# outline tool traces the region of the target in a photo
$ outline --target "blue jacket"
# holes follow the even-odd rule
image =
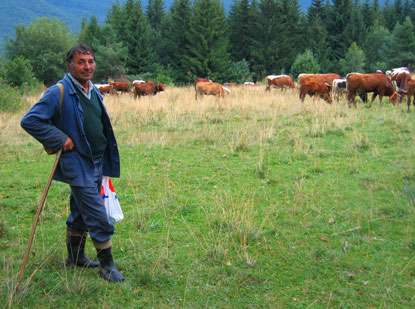
[[[63,148],[68,136],[74,141],[75,149],[63,153],[53,179],[60,181],[76,186],[81,186],[85,187],[94,186],[94,167],[91,149],[86,137],[83,126],[83,121],[84,117],[79,98],[67,73],[59,83],[63,83],[64,89],[64,95],[61,113],[59,118],[60,92],[58,85],[51,86],[40,99],[23,117],[21,121],[21,126],[31,135],[46,147],[57,149]],[[103,104],[103,99],[96,87],[94,86],[99,98],[103,111],[103,124],[108,143],[103,159],[103,174],[112,177],[120,177],[120,165],[119,154],[115,137],[111,125],[109,116]]]

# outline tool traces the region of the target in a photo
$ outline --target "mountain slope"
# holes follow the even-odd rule
[[[97,18],[99,23],[104,23],[108,10],[116,0],[73,0],[69,1],[55,0],[0,0],[0,51],[5,41],[4,35],[15,36],[15,26],[20,24],[29,25],[35,18],[42,17],[55,17],[65,22],[71,30],[75,33],[80,29],[82,18],[86,16],[87,20],[94,14]],[[312,2],[312,0],[299,0],[300,9],[306,11]],[[221,0],[227,12],[229,10],[234,0]],[[174,0],[165,0],[165,4],[166,10],[170,7]],[[141,0],[143,11],[147,7],[148,0]],[[124,3],[122,0],[119,2]],[[379,2],[384,3],[384,1]]]

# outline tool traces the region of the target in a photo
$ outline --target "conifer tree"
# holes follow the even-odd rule
[[[366,31],[365,25],[364,23],[361,5],[359,0],[354,0],[354,2],[351,9],[351,13],[350,20],[347,24],[345,30],[344,35],[349,36],[351,40],[359,46],[363,43],[364,38]]]
[[[149,23],[153,30],[159,30],[161,26],[162,20],[165,14],[165,4],[163,0],[149,0],[146,9],[146,16],[149,22]]]
[[[391,35],[388,29],[380,25],[376,19],[374,26],[371,27],[369,32],[366,37],[365,41],[363,45],[363,50],[366,56],[365,72],[374,72],[379,69],[384,70],[388,67],[386,66],[388,47],[386,43],[390,40]]]
[[[362,13],[364,25],[365,28],[368,29],[373,26],[376,18],[375,13],[375,12],[372,5],[371,4],[371,0],[365,0],[362,5]]]
[[[236,0],[232,5],[228,16],[229,34],[231,46],[231,57],[234,62],[245,60],[249,61],[250,55],[249,51],[251,39],[252,37],[250,25],[251,24],[251,20],[249,0]]]
[[[407,16],[403,24],[397,23],[392,33],[392,38],[390,42],[388,50],[389,52],[388,62],[390,67],[398,67],[405,66],[414,69],[415,67],[415,41],[414,26],[410,18]]]
[[[163,0],[149,0],[148,4],[146,8],[146,17],[151,27],[151,36],[150,34],[151,41],[151,45],[153,49],[157,54],[159,59],[163,57],[164,51],[164,44],[163,39],[161,33],[161,27],[163,19],[165,16],[165,5]]]
[[[344,59],[340,59],[341,72],[345,77],[348,73],[353,72],[363,72],[365,60],[365,55],[362,49],[354,42],[353,42],[347,51],[345,55]]]
[[[252,41],[250,45],[250,54],[251,66],[254,72],[261,78],[269,74],[276,74],[279,68],[277,56],[280,37],[278,31],[278,13],[281,8],[279,4],[276,0],[263,0],[257,4],[253,1],[251,14],[253,14],[253,21],[251,25],[253,34]]]
[[[98,21],[95,15],[90,16],[90,20],[89,24],[86,20],[83,20],[82,25],[82,27],[78,34],[78,40],[83,43],[87,44],[95,50],[97,49],[97,46],[103,43],[104,37],[101,31],[100,24],[99,26]]]
[[[327,37],[328,33],[324,22],[325,18],[324,0],[313,0],[311,5],[308,10],[307,15],[307,23],[304,30],[305,34],[304,39],[307,48],[310,49],[317,61],[320,65],[322,72],[326,72],[329,68],[328,57],[330,50],[330,48],[327,42]]]
[[[176,80],[180,85],[188,81],[187,74],[187,69],[184,63],[184,58],[188,53],[187,45],[190,45],[187,34],[190,28],[190,24],[192,9],[190,5],[190,0],[175,0],[169,10],[162,23],[161,31],[163,39],[163,45],[161,57],[162,60],[165,65],[169,65],[175,73]]]
[[[396,11],[395,7],[391,4],[389,0],[386,0],[385,2],[385,6],[383,10],[383,16],[385,25],[388,30],[392,31],[394,28],[398,20],[397,18]]]
[[[118,0],[117,0],[108,11],[105,23],[110,24],[115,31],[117,35],[122,32],[122,30],[125,26],[125,16],[123,15],[123,11],[121,5],[120,5]]]
[[[128,55],[126,63],[128,74],[137,74],[153,70],[156,63],[155,55],[151,45],[151,29],[149,24],[143,13],[139,0],[127,0],[121,10],[121,14],[124,18],[124,22],[120,24],[121,28],[118,29],[118,37],[124,46],[128,48]]]
[[[214,80],[221,81],[225,78],[230,65],[230,56],[228,51],[229,45],[229,39],[227,35],[226,20],[224,10],[219,1],[220,0],[196,0],[193,9],[193,13],[188,34],[189,44],[186,46],[189,54],[184,56],[184,60],[187,71],[190,71],[191,78],[198,77],[208,77]]]
[[[300,51],[298,42],[299,28],[299,18],[300,12],[298,0],[280,0],[280,9],[278,12],[278,48],[276,51],[277,65],[276,72],[286,73],[288,72],[298,52]]]
[[[348,48],[353,42],[351,36],[347,34],[350,32],[350,27],[348,30],[348,23],[350,23],[352,12],[352,0],[333,0],[333,5],[328,22],[327,28],[328,32],[328,39],[331,50],[329,56],[331,68],[331,71],[336,72],[340,70],[338,62],[339,59],[344,58],[345,53]]]

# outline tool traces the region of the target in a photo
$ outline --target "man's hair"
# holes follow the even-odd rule
[[[85,55],[87,54],[91,54],[94,58],[95,61],[95,57],[93,49],[87,45],[82,43],[79,43],[71,48],[68,52],[66,58],[66,62],[68,63],[72,63],[73,58],[76,53],[80,53]]]

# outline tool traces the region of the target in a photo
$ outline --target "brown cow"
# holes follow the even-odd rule
[[[330,95],[330,85],[326,83],[317,81],[305,81],[300,84],[299,96],[302,102],[304,102],[305,97],[307,94],[312,97],[312,96],[317,95],[321,98],[328,102],[330,104],[332,103],[332,99]]]
[[[228,83],[224,83],[224,86],[229,87],[239,87],[239,84],[238,83],[230,82]]]
[[[415,105],[415,80],[409,80],[407,84],[407,90],[401,92],[403,92],[406,96],[407,94],[407,102],[408,108],[407,112],[410,113],[410,109],[411,97],[414,96],[413,103],[414,107]]]
[[[202,98],[204,94],[205,95],[213,95],[219,97],[224,98],[225,94],[225,91],[222,85],[218,83],[210,82],[197,82],[195,86],[195,98],[197,99],[198,97]]]
[[[291,76],[287,75],[270,75],[266,77],[266,91],[270,91],[271,86],[272,87],[283,90],[288,88],[291,89],[295,88],[295,84]]]
[[[356,108],[355,96],[358,94],[373,92],[373,94],[369,106],[370,108],[377,95],[379,96],[380,105],[382,102],[383,96],[389,96],[392,102],[395,97],[400,95],[395,93],[395,89],[390,80],[385,74],[381,73],[370,73],[366,74],[358,73],[349,73],[346,78],[347,80],[347,92],[348,106],[350,107],[351,101]]]
[[[146,82],[144,83],[134,83],[134,96],[135,100],[138,97],[149,95],[156,95],[158,91],[159,92],[167,90],[166,89],[166,85],[161,83],[157,84],[156,84],[152,82]]]
[[[298,76],[298,80],[301,85],[302,82],[309,81],[314,81],[326,83],[330,85],[332,85],[333,80],[336,79],[341,79],[341,77],[340,75],[335,73],[317,74],[307,74],[303,73]]]
[[[116,94],[115,88],[114,90],[113,87],[109,85],[105,86],[99,86],[98,89],[101,94],[101,95],[112,94]]]
[[[401,67],[403,68],[396,68],[391,71],[390,76],[393,85],[397,88],[398,92],[400,95],[396,101],[401,104],[404,93],[407,89],[407,84],[412,78],[411,79],[411,74],[409,69],[405,67]]]
[[[127,93],[131,91],[130,86],[129,87],[128,83],[122,82],[109,82],[110,86],[116,91],[118,91],[122,93]]]

